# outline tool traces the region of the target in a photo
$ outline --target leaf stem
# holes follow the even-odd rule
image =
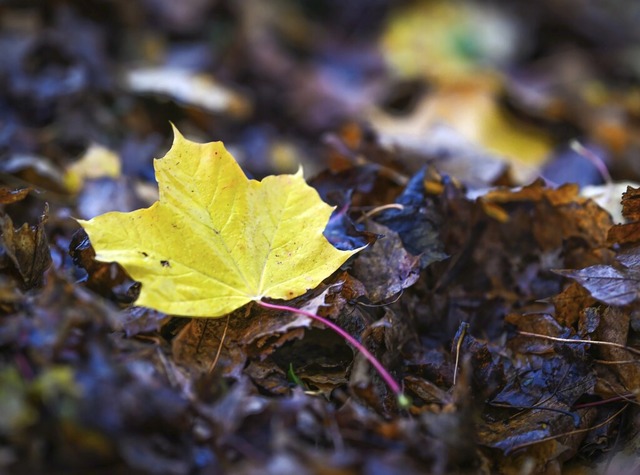
[[[402,391],[399,385],[393,378],[376,357],[372,354],[359,342],[351,335],[343,329],[329,320],[311,312],[301,309],[284,305],[273,304],[262,301],[256,301],[257,304],[263,307],[303,315],[313,319],[323,324],[338,334],[354,347],[371,363],[388,386],[395,394],[400,407],[405,408],[410,405],[409,399]]]

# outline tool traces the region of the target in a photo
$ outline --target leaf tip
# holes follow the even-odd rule
[[[78,224],[84,229],[86,230],[86,228],[88,225],[90,220],[86,220],[78,218],[72,217],[70,218],[75,221]]]
[[[184,138],[184,137],[173,122],[169,121],[170,126],[171,126],[174,138],[173,142],[175,146],[175,144],[185,139]]]

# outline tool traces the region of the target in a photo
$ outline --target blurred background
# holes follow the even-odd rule
[[[355,160],[376,161],[362,146],[366,141],[387,152],[384,159],[400,174],[408,177],[427,162],[458,178],[470,188],[501,184],[522,184],[542,175],[551,183],[575,182],[584,185],[602,183],[603,177],[592,159],[569,145],[576,139],[619,180],[639,180],[640,58],[640,4],[623,0],[462,1],[314,0],[240,1],[218,0],[96,0],[2,1],[0,16],[0,179],[9,185],[33,184],[52,205],[73,206],[75,216],[90,217],[110,209],[130,210],[153,200],[152,158],[162,156],[171,142],[170,121],[193,140],[223,140],[251,177],[294,171],[301,163],[308,178],[329,167],[337,171]]]
[[[0,0],[0,473],[67,473],[103,464],[104,472],[119,473],[446,473],[447,466],[496,473],[558,473],[565,458],[594,459],[628,447],[628,467],[637,468],[637,414],[604,403],[637,397],[640,373],[626,353],[587,352],[584,345],[552,345],[514,336],[513,328],[637,345],[638,313],[597,304],[579,287],[550,270],[612,264],[614,253],[607,241],[610,217],[592,202],[575,198],[576,187],[544,188],[542,180],[521,191],[495,191],[483,200],[469,200],[498,185],[520,186],[542,177],[549,186],[576,182],[585,194],[591,185],[604,196],[606,210],[615,213],[625,182],[640,182],[640,2],[626,0]],[[350,326],[342,325],[384,354],[390,369],[401,367],[417,401],[411,417],[374,418],[339,388],[348,386],[381,414],[396,414],[381,398],[367,371],[350,370],[353,352],[341,341],[272,320],[231,318],[230,335],[247,333],[242,344],[229,337],[234,384],[200,371],[221,345],[223,319],[198,323],[127,305],[139,289],[116,263],[97,262],[87,237],[72,218],[90,218],[111,210],[127,211],[151,205],[157,198],[153,157],[163,157],[172,142],[172,123],[192,141],[222,140],[249,176],[295,172],[300,167],[324,200],[338,207],[324,235],[347,249],[363,245],[362,239],[386,235],[371,261],[364,252],[340,279],[330,311]],[[314,382],[331,400],[291,390],[287,374]],[[545,410],[525,412],[526,421],[505,415],[506,404],[533,409],[542,400]],[[630,279],[608,284],[609,293],[626,284],[636,290],[637,266],[629,269]],[[605,459],[609,473],[632,473]],[[476,431],[481,412],[493,424]],[[573,402],[584,403],[582,420],[573,411]],[[595,362],[611,364],[610,369],[595,372]],[[498,394],[495,408],[484,401]],[[531,443],[533,452],[515,452]],[[246,455],[246,471],[236,470]]]

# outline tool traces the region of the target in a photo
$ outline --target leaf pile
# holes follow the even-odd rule
[[[640,359],[640,187],[632,184],[621,197],[599,172],[605,165],[615,180],[637,180],[638,119],[637,8],[632,2],[535,2],[531,4],[423,1],[214,2],[41,1],[8,3],[0,11],[0,120],[0,473],[162,473],[174,475],[221,473],[440,473],[633,473],[638,470]],[[341,338],[312,319],[266,309],[250,302],[270,297],[323,316],[361,341],[389,370],[413,403],[405,410],[369,363]],[[171,148],[171,122],[194,142],[222,141],[198,146],[178,134],[174,141],[199,155],[195,166]],[[232,155],[238,159],[213,177],[211,162]],[[586,197],[586,184],[596,187],[604,207]],[[576,138],[604,162],[567,143]],[[121,243],[114,255],[105,252],[104,239]],[[250,200],[226,193],[239,183]],[[224,296],[219,302],[195,302],[203,294]],[[287,251],[274,261],[266,256],[274,249]],[[270,215],[274,202],[288,215]],[[250,241],[257,255],[240,249]],[[158,194],[153,172],[162,177]]]

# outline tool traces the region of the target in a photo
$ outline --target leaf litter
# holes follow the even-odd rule
[[[367,473],[631,473],[637,469],[637,421],[640,242],[638,190],[632,186],[622,195],[622,214],[614,219],[572,183],[598,186],[603,181],[592,164],[567,155],[567,142],[575,139],[600,155],[615,181],[638,181],[636,64],[631,5],[613,5],[595,15],[586,4],[565,15],[548,1],[534,5],[516,22],[520,8],[498,2],[486,11],[473,1],[457,9],[434,1],[403,4],[277,2],[264,9],[252,2],[186,2],[178,6],[161,1],[131,5],[127,2],[8,6],[0,12],[0,43],[8,54],[0,67],[3,132],[0,136],[0,420],[0,471],[11,473]],[[250,305],[208,320],[135,305],[151,285],[113,262],[101,262],[100,248],[70,218],[149,207],[154,201],[152,160],[170,148],[170,121],[194,141],[223,140],[250,179],[292,172],[301,162],[308,182],[334,210],[323,235],[341,252],[368,246],[303,287],[289,303],[328,319],[357,339],[400,382],[412,405],[404,409],[361,353],[315,320]],[[95,174],[98,164],[69,179],[96,146],[109,151],[108,172]],[[409,60],[411,38],[424,37],[424,23],[440,39]],[[491,36],[477,33],[489,25],[513,39],[508,50],[491,51]],[[168,89],[177,70],[187,79],[206,78],[206,89]],[[158,80],[148,88],[118,82],[146,69]],[[177,242],[187,243],[198,225],[186,219]],[[196,92],[234,101],[212,106]],[[598,47],[613,50],[611,55],[594,54]],[[421,16],[424,9],[449,14]]]

